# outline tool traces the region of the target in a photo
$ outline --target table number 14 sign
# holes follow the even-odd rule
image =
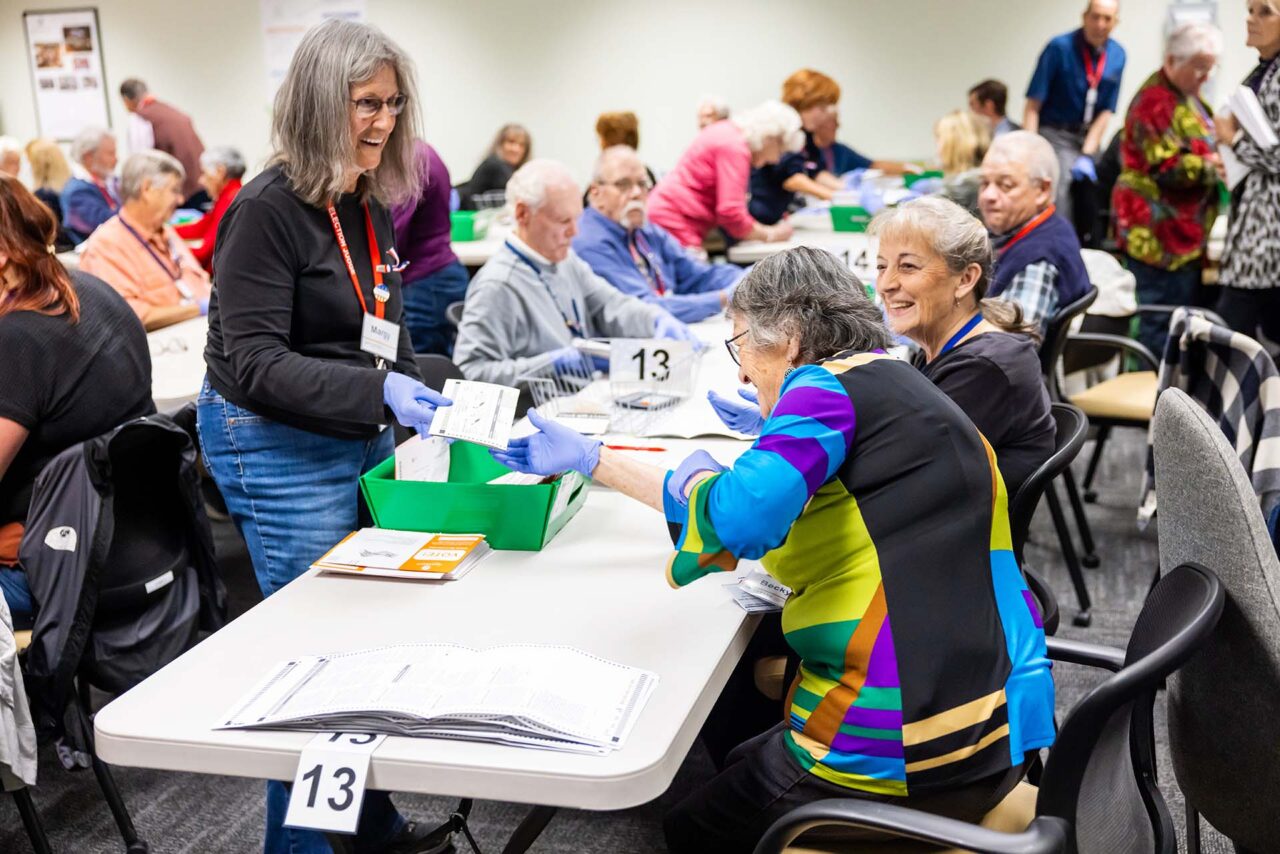
[[[643,381],[664,382],[671,378],[671,371],[692,354],[692,347],[689,342],[664,339],[615,339],[611,343],[609,364],[611,381]]]

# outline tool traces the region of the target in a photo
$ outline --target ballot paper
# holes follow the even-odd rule
[[[453,401],[452,405],[437,408],[430,430],[431,435],[458,439],[502,450],[507,449],[514,421],[519,392],[516,388],[488,383],[448,379],[443,389],[443,395]]]
[[[383,529],[366,528],[348,535],[341,542],[313,564],[312,568],[333,572],[369,576],[388,577],[419,581],[451,581],[462,577],[492,552],[483,534],[430,533],[390,531]]]
[[[330,655],[304,656],[280,663],[213,725],[218,729],[257,728],[314,731],[362,732],[484,741],[523,747],[603,755],[623,747],[659,678],[651,672],[619,664],[571,647],[512,644],[477,650],[450,643],[423,643],[390,646]]]
[[[387,568],[398,568],[412,559],[431,535],[418,532],[373,528],[364,528],[346,537],[317,562],[358,566],[371,566]]]
[[[428,482],[447,482],[450,463],[450,454],[449,445],[446,439],[434,436],[425,438],[416,434],[395,449],[395,479]]]
[[[1228,108],[1239,124],[1260,148],[1268,150],[1276,146],[1280,141],[1270,123],[1253,90],[1243,84],[1228,97]]]

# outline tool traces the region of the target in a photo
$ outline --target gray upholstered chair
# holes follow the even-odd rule
[[[1238,851],[1274,851],[1280,836],[1280,630],[1280,563],[1267,532],[1258,500],[1240,461],[1215,423],[1192,399],[1178,389],[1167,389],[1158,399],[1153,430],[1157,490],[1160,563],[1165,568],[1196,561],[1212,566],[1226,589],[1226,606],[1219,625],[1200,653],[1171,678],[1168,688],[1169,722],[1174,771],[1188,804],[1188,851],[1199,852],[1197,812],[1235,843]]]

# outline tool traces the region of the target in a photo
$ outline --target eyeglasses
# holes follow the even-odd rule
[[[740,355],[740,346],[736,343],[739,339],[748,334],[749,330],[745,330],[732,338],[724,340],[724,343],[735,365],[741,366]]]
[[[407,104],[408,97],[402,93],[398,93],[384,100],[370,97],[350,100],[355,105],[357,118],[367,119],[375,117],[385,104],[389,114],[394,117],[400,115]]]
[[[625,179],[611,182],[599,181],[598,183],[603,186],[612,186],[624,195],[630,194],[634,189],[639,188],[642,192],[646,193],[653,189],[653,184],[646,178],[637,180]]]

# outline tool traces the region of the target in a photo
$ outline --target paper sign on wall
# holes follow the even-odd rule
[[[102,48],[96,7],[44,12],[25,12],[23,16],[25,29],[29,64],[32,76],[39,135],[68,141],[87,126],[107,127],[110,123],[102,57]]]

